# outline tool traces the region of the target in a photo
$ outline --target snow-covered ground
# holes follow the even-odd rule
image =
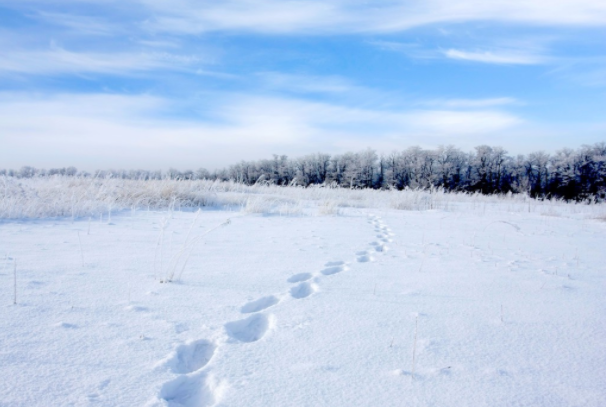
[[[402,211],[391,209],[344,208],[335,216],[282,216],[211,210],[199,212],[125,211],[105,219],[1,221],[0,226],[0,406],[68,406],[332,406],[606,406],[606,222],[582,216],[551,216],[545,213],[459,206],[448,210]],[[17,305],[13,305],[13,281],[16,263]]]

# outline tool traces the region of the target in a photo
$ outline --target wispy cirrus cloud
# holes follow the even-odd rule
[[[428,60],[437,59],[449,59],[490,64],[513,65],[535,65],[555,62],[556,58],[548,55],[548,50],[543,39],[535,40],[531,39],[517,40],[510,39],[506,42],[512,43],[517,47],[504,47],[499,45],[504,41],[487,38],[479,40],[468,39],[467,42],[477,42],[491,45],[479,47],[475,50],[467,50],[451,47],[444,49],[435,46],[431,47],[418,43],[405,43],[393,41],[369,41],[368,44],[385,51],[400,53],[412,59]]]
[[[49,24],[63,27],[78,33],[80,35],[113,36],[126,33],[126,27],[118,23],[113,23],[101,18],[78,14],[72,14],[61,12],[38,11],[29,16]]]
[[[495,21],[539,25],[589,25],[598,26],[606,23],[606,4],[597,0],[564,0],[556,2],[545,0],[526,1],[520,0],[498,1],[467,0],[455,2],[444,0],[379,0],[369,3],[338,0],[318,1],[293,1],[263,0],[259,1],[229,0],[220,2],[183,0],[172,2],[161,0],[143,0],[144,4],[157,16],[147,22],[150,29],[169,32],[192,33],[227,30],[248,31],[267,33],[305,33],[314,35],[331,33],[396,32],[437,23],[457,23],[473,21]]]
[[[229,0],[221,2],[194,2],[183,0],[171,3],[163,1],[148,0],[142,2],[150,9],[154,11],[154,18],[146,21],[144,27],[151,30],[187,34],[192,34],[216,31],[247,31],[278,34],[283,33],[312,32],[322,27],[346,25],[348,17],[342,13],[342,9],[336,4],[330,2],[310,1],[287,1],[273,0],[251,1],[239,1]]]
[[[3,56],[0,60],[0,72],[23,74],[45,75],[91,73],[127,75],[132,73],[159,70],[182,70],[203,62],[199,56],[182,55],[159,52],[140,53],[123,51],[111,53],[107,52],[75,52],[56,47],[45,50],[4,51]]]
[[[551,59],[545,56],[520,51],[510,50],[484,51],[469,51],[454,49],[449,49],[443,52],[444,56],[451,59],[492,64],[519,65],[534,65],[546,63]]]
[[[553,77],[565,79],[567,81],[579,85],[587,87],[602,87],[606,86],[606,56],[599,56],[601,57],[587,58],[580,58],[561,65],[549,71],[548,74]]]
[[[518,105],[522,103],[515,98],[507,97],[500,97],[496,98],[476,99],[437,99],[418,102],[419,105],[438,107],[450,109],[488,108],[489,107],[513,105]]]
[[[45,11],[40,15],[58,24],[100,34],[104,33],[114,24],[121,22],[129,31],[138,26],[152,31],[179,34],[196,34],[215,31],[238,31],[274,34],[306,34],[311,35],[369,33],[393,33],[429,25],[485,21],[544,26],[589,26],[598,27],[606,24],[606,3],[599,0],[530,0],[463,0],[454,2],[450,0],[376,0],[372,2],[337,0],[182,0],[127,0],[120,2],[100,0],[75,1],[71,0],[59,0],[50,5],[46,0],[4,0],[5,5],[21,8],[46,8],[57,10],[85,5],[114,8],[117,18],[110,24],[101,24],[99,20],[91,17],[68,15],[61,11]]]

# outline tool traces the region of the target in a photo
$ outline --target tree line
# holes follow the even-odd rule
[[[435,149],[425,149],[415,147],[380,155],[372,149],[335,155],[317,153],[289,159],[286,155],[275,155],[270,159],[245,161],[211,172],[205,169],[180,171],[171,168],[167,171],[129,170],[100,170],[92,173],[80,172],[73,167],[43,170],[27,166],[17,170],[0,170],[0,174],[20,178],[42,177],[56,175],[92,177],[109,177],[144,180],[153,179],[193,180],[198,179],[233,181],[249,185],[262,183],[289,186],[331,185],[348,188],[401,189],[412,188],[428,189],[438,187],[448,191],[480,192],[484,194],[505,193],[527,193],[536,198],[555,197],[570,200],[581,200],[592,199],[603,202],[606,198],[606,143],[597,143],[593,145],[585,145],[578,149],[563,149],[551,155],[540,151],[525,155],[510,156],[504,148],[485,145],[478,146],[471,152],[465,152],[453,146],[441,146]]]

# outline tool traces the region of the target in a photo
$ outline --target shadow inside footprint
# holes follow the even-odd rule
[[[173,355],[167,363],[172,372],[180,374],[187,374],[198,370],[207,365],[213,356],[217,346],[212,342],[204,339],[181,345],[177,347]]]
[[[160,391],[160,398],[165,401],[168,407],[203,407],[215,405],[219,400],[221,386],[218,386],[213,378],[205,372],[192,375],[183,375],[163,385]]]
[[[292,283],[296,283],[309,280],[312,276],[312,274],[310,273],[300,273],[290,277],[287,281],[287,282]]]
[[[325,275],[331,275],[344,271],[344,267],[342,266],[335,266],[333,267],[328,267],[322,270],[321,273]]]
[[[244,305],[241,309],[241,313],[252,313],[260,311],[270,307],[276,304],[280,301],[278,297],[271,295],[272,296],[267,296],[248,303]]]
[[[271,319],[263,314],[255,314],[245,319],[226,323],[224,326],[228,335],[232,338],[242,342],[253,342],[257,341],[263,337],[269,329],[272,323]]]
[[[294,287],[291,288],[290,291],[291,296],[296,299],[300,299],[305,298],[309,296],[314,292],[315,292],[315,287],[311,284],[307,282],[303,282]]]

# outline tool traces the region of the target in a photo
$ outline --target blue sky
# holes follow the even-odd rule
[[[599,0],[500,0],[492,1],[470,0],[349,0],[297,1],[275,0],[121,0],[0,0],[0,168],[75,166],[82,169],[110,168],[187,169],[222,167],[246,159],[270,158],[273,153],[294,156],[320,151],[334,154],[371,147],[384,153],[417,145],[426,148],[452,144],[467,151],[480,144],[502,146],[512,155],[539,150],[552,151],[606,140],[606,2]]]

